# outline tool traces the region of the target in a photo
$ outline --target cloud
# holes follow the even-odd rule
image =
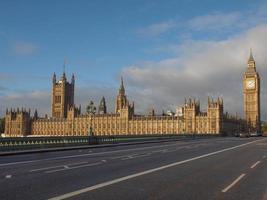
[[[170,108],[175,109],[176,106],[183,104],[184,98],[189,96],[199,98],[205,106],[208,95],[216,97],[220,96],[224,98],[225,110],[231,111],[232,115],[237,111],[240,115],[243,111],[242,80],[242,76],[246,68],[246,64],[249,54],[249,48],[252,47],[256,61],[257,69],[261,76],[262,91],[261,96],[263,118],[266,119],[267,114],[264,103],[266,102],[267,97],[263,87],[267,82],[263,77],[267,77],[267,71],[264,66],[266,65],[267,61],[265,54],[267,51],[266,39],[267,31],[267,25],[261,25],[250,29],[244,32],[227,39],[218,41],[187,41],[181,45],[177,46],[176,51],[184,53],[171,58],[162,60],[158,62],[146,62],[136,65],[128,66],[123,69],[123,73],[128,81],[130,89],[130,95],[136,102],[136,108],[143,111],[153,106],[160,112],[162,108]]]
[[[22,108],[20,107],[27,108],[31,108],[32,110],[37,109],[41,114],[49,113],[50,103],[50,92],[46,91],[43,91],[38,90],[34,91],[29,91],[11,92],[2,96],[0,96],[0,103],[1,101],[0,108],[0,115],[4,116],[5,110],[8,108]]]
[[[261,6],[242,12],[235,11],[235,12],[222,13],[217,11],[204,15],[197,16],[190,19],[178,20],[174,18],[170,20],[149,25],[149,26],[141,28],[137,31],[138,34],[144,36],[158,36],[162,34],[170,31],[174,29],[177,33],[181,39],[186,39],[195,33],[201,32],[205,32],[209,37],[213,36],[218,37],[222,37],[226,33],[231,33],[233,34],[255,26],[261,24],[265,24],[267,21],[267,4],[262,4]]]
[[[14,54],[24,56],[31,55],[35,53],[38,49],[38,46],[35,44],[27,42],[16,42],[11,45],[11,50]]]
[[[162,22],[150,25],[146,27],[140,28],[141,29],[137,30],[137,33],[143,36],[157,36],[170,30],[175,27],[175,25],[174,21],[170,20],[168,21]]]
[[[206,15],[200,16],[198,16],[192,19],[187,22],[189,27],[190,28],[194,30],[200,31],[201,30],[219,30],[226,27],[230,27],[237,24],[242,17],[242,15],[238,12],[235,12],[231,13],[226,13],[228,14],[222,13],[214,13]]]

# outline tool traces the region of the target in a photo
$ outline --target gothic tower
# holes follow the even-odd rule
[[[243,76],[243,85],[244,105],[244,109],[245,119],[247,123],[249,131],[258,131],[260,132],[261,123],[260,112],[260,78],[258,73],[256,70],[255,61],[252,54],[252,50],[250,50],[250,55],[248,61],[247,68]]]
[[[64,71],[60,80],[58,81],[57,82],[55,72],[52,79],[52,96],[51,103],[52,117],[57,118],[66,118],[67,116],[67,112],[69,108],[74,106],[74,90],[75,78],[72,74],[72,78],[70,83],[68,82]]]
[[[100,102],[98,110],[98,114],[106,114],[107,112],[106,102],[104,97],[103,96]]]
[[[123,82],[123,78],[121,76],[121,84],[119,90],[119,92],[117,96],[116,103],[115,113],[119,113],[121,109],[126,108],[124,107],[128,106],[128,102],[127,98],[125,94],[125,90]]]

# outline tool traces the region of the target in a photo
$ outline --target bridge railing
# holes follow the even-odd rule
[[[128,136],[130,135],[106,136],[68,136],[60,137],[62,136],[48,137],[20,137],[0,138],[0,151],[24,150],[35,149],[40,149],[58,147],[84,146],[86,145],[109,144],[127,143],[136,142],[141,142],[165,140],[179,140],[197,138],[201,138],[219,136],[214,134],[180,134],[178,135],[169,134],[165,135],[134,135]]]
[[[15,150],[34,149],[46,148],[55,147],[64,147],[82,145],[88,145],[89,141],[89,137],[79,136],[75,137],[18,137],[4,138],[0,138],[0,150],[3,151]]]

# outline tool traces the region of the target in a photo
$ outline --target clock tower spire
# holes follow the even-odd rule
[[[250,50],[250,54],[247,65],[247,68],[243,76],[243,86],[244,106],[244,110],[245,118],[247,122],[249,132],[250,131],[255,131],[260,132],[261,125],[260,116],[260,77],[256,69],[255,61],[252,52],[251,48]]]

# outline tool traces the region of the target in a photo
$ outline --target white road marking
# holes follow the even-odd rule
[[[250,168],[252,169],[256,167],[260,162],[261,164],[261,161],[257,161],[257,162],[253,164]]]
[[[242,174],[237,178],[229,185],[224,189],[222,191],[224,194],[226,192],[231,188],[245,176],[247,174]]]
[[[134,156],[130,156],[123,158],[120,159],[122,160],[127,160],[137,158],[150,156],[152,154],[148,153],[147,154],[143,154]]]
[[[118,159],[127,157],[131,157],[139,154],[127,154],[129,155],[125,155],[112,157],[108,158],[113,160],[114,159]]]
[[[103,162],[108,162],[105,160],[100,160]]]
[[[76,166],[74,167],[69,167],[69,166],[66,168],[53,170],[43,172],[45,173],[52,173],[62,171],[75,169],[79,168],[88,167],[94,166],[102,164],[102,162],[96,162],[98,163],[93,163],[89,164]]]
[[[160,152],[163,153],[169,152],[168,151],[168,149],[164,149]]]
[[[35,169],[28,171],[30,172],[34,172],[46,170],[50,169],[63,167],[63,165],[57,165],[59,166],[54,166],[42,168]]]
[[[191,158],[186,160],[180,161],[166,165],[152,169],[141,172],[134,174],[126,176],[112,180],[95,185],[91,186],[78,190],[68,193],[58,196],[48,199],[51,200],[60,200],[72,197],[88,192],[105,187],[111,185],[124,181],[135,178],[141,176],[159,171],[172,167],[176,166],[193,161],[211,156],[224,152],[239,148],[257,142],[261,140],[257,140],[255,141],[254,141],[243,144],[228,148],[220,150],[214,152]]]
[[[152,151],[152,153],[159,153],[163,151],[161,150],[154,150],[156,151]]]
[[[132,159],[135,157],[129,156],[127,157],[121,158],[121,160],[125,160]]]
[[[6,175],[5,178],[8,179],[12,178],[12,175]]]
[[[45,170],[57,168],[64,167],[67,165],[69,166],[74,165],[85,164],[89,162],[79,162],[77,163],[73,163],[64,165],[60,165],[48,167],[35,169],[28,171],[31,172],[44,171]]]

